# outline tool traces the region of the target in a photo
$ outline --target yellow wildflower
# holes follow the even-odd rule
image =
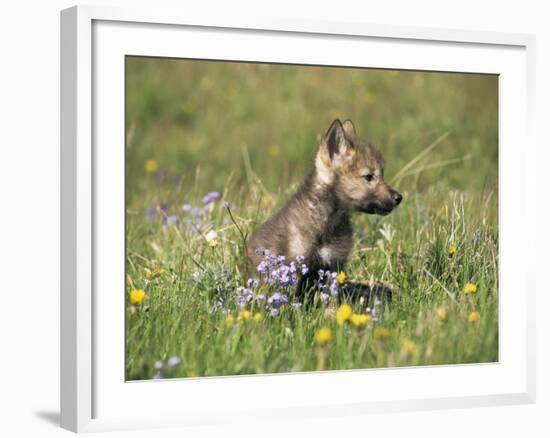
[[[158,171],[159,166],[157,161],[152,159],[148,159],[150,160],[146,160],[144,166],[146,174],[147,173],[154,173]]]
[[[188,101],[183,105],[183,109],[182,107],[184,113],[189,115],[194,113],[196,108],[194,103],[192,101]]]
[[[146,296],[144,290],[140,289],[134,289],[130,291],[130,302],[135,305],[138,305],[142,303]]]
[[[375,103],[377,99],[375,94],[368,92],[367,92],[364,97],[366,103],[370,105],[374,104]]]
[[[246,320],[250,319],[252,317],[252,313],[251,312],[247,310],[244,310],[240,312],[237,318],[237,321]]]
[[[468,294],[471,293],[476,293],[477,291],[477,285],[473,283],[468,282],[464,287],[464,293]]]
[[[145,276],[147,280],[152,280],[161,276],[165,271],[164,269],[159,267],[156,267],[152,269],[146,269],[146,271]]]
[[[219,243],[217,239],[218,236],[216,232],[217,231],[211,230],[204,235],[206,236],[204,236],[208,245],[209,246],[213,248],[219,245],[217,244]]]
[[[337,274],[336,279],[339,284],[344,284],[345,280],[346,280],[346,276],[345,272],[341,271]]]
[[[401,350],[402,354],[407,355],[411,355],[415,353],[416,351],[416,346],[414,342],[408,338],[403,339],[403,340],[401,344]]]
[[[268,152],[271,157],[278,157],[280,154],[280,147],[276,144],[271,144],[268,148]]]
[[[342,304],[338,309],[336,313],[336,321],[339,325],[343,325],[345,322],[349,320],[352,314],[352,309],[350,305],[346,304]]]
[[[452,245],[448,247],[447,252],[450,255],[448,256],[452,256],[456,254],[457,250],[456,246]]]
[[[447,308],[443,307],[441,307],[437,309],[437,315],[440,321],[442,321],[446,320],[448,312]]]
[[[480,317],[480,316],[479,312],[476,311],[472,311],[469,315],[468,317],[468,321],[472,323],[475,322],[479,321]]]
[[[350,318],[350,322],[356,327],[362,327],[367,326],[371,319],[370,315],[364,314],[352,314]]]
[[[316,332],[315,336],[315,340],[318,345],[325,345],[329,343],[332,340],[333,336],[332,332],[329,328],[323,327]]]
[[[258,322],[259,321],[262,319],[262,314],[258,312],[256,313],[255,313],[253,317],[254,321]]]
[[[261,199],[261,207],[269,209],[275,206],[276,202],[276,201],[275,197],[269,194],[265,194]]]
[[[239,95],[239,92],[235,87],[231,86],[227,88],[225,92],[225,96],[226,100],[231,101],[235,100]]]
[[[199,85],[200,89],[204,91],[208,90],[213,87],[213,83],[207,76],[203,76],[205,77],[202,77],[199,83]]]
[[[229,326],[233,325],[234,321],[234,317],[231,315],[227,315],[225,319],[225,323],[228,327]]]
[[[211,230],[204,235],[205,240],[208,242],[213,241],[211,240],[216,240],[218,236],[216,232],[217,231]]]
[[[377,327],[374,331],[374,338],[377,340],[382,341],[389,337],[391,334],[390,330],[386,328],[382,327]]]

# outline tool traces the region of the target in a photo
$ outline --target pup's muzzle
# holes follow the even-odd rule
[[[401,202],[403,198],[401,194],[395,190],[393,189],[391,189],[391,193],[390,195],[392,200],[395,204],[395,207],[399,205]]]

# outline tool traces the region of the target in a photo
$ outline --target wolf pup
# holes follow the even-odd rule
[[[388,185],[384,179],[384,165],[381,155],[372,145],[358,137],[354,125],[350,119],[342,123],[338,120],[334,120],[320,144],[316,155],[314,169],[304,181],[299,189],[284,206],[254,232],[247,244],[248,267],[257,266],[261,257],[255,252],[259,248],[269,249],[273,254],[285,256],[287,260],[294,259],[298,256],[303,256],[309,269],[309,275],[301,278],[298,287],[298,293],[303,294],[312,285],[319,269],[337,271],[343,270],[353,245],[352,237],[351,214],[356,211],[370,214],[387,215],[402,202],[402,195]],[[346,282],[343,289],[351,293],[370,294],[369,286],[365,284]]]

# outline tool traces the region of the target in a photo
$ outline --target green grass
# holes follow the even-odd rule
[[[140,58],[127,58],[127,297],[132,289],[144,289],[146,296],[140,305],[127,301],[127,379],[149,379],[155,374],[154,363],[176,355],[182,359],[176,367],[161,370],[164,377],[207,376],[420,365],[498,361],[498,157],[497,80],[495,76],[238,64]],[[237,320],[238,310],[232,299],[242,282],[237,269],[243,240],[221,203],[231,201],[236,223],[248,234],[286,201],[310,167],[319,139],[334,117],[353,119],[360,135],[379,146],[386,160],[386,179],[405,195],[402,205],[388,217],[355,216],[355,247],[345,273],[353,280],[377,279],[391,283],[396,289],[395,300],[364,328],[336,324],[333,303],[295,309],[287,305],[275,318],[259,306],[250,310],[263,314],[261,320]],[[201,234],[194,233],[184,221],[183,203],[202,206],[201,197],[213,189],[223,194],[199,223],[208,225]],[[327,346],[317,346],[314,337],[321,326],[330,328],[334,336]],[[235,319],[232,325],[225,324],[225,312],[213,309],[221,296]],[[210,248],[203,235],[210,230],[216,230],[218,245]],[[146,173],[143,166],[148,159],[158,162],[158,171]],[[180,223],[164,225],[164,215],[179,215]],[[463,288],[468,281],[477,285],[477,293],[465,294]],[[162,268],[157,278],[147,279],[147,271]],[[152,221],[145,217],[151,207],[158,209]],[[479,312],[479,321],[469,322],[471,312]],[[381,338],[379,328],[389,329],[389,336]],[[447,254],[450,246],[458,248],[454,255]],[[358,303],[353,311],[364,311]]]

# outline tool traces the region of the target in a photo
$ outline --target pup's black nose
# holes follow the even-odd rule
[[[394,191],[391,196],[393,197],[391,198],[395,201],[396,205],[399,205],[402,200],[402,195],[399,193],[395,191]]]

